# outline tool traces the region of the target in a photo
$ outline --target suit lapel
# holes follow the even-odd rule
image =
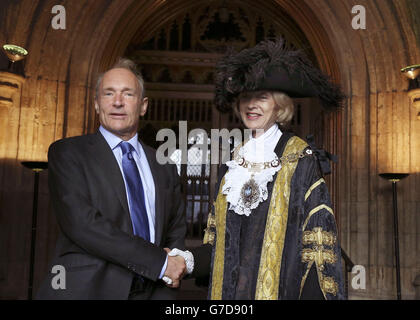
[[[126,194],[124,181],[122,176],[121,171],[112,151],[104,138],[101,133],[97,132],[96,134],[90,135],[89,143],[90,147],[89,149],[92,154],[92,157],[97,163],[101,168],[104,173],[104,178],[109,181],[109,185],[115,192],[126,214],[127,220],[128,231],[133,233],[130,214],[129,212]]]
[[[156,160],[156,154],[154,150],[147,146],[139,139],[147,158],[153,178],[155,186],[155,243],[158,247],[160,245],[162,236],[163,228],[164,215],[163,208],[163,191],[162,182],[165,177],[161,177],[161,169],[159,165]]]
[[[130,214],[129,212],[124,181],[120,169],[112,151],[100,132],[97,133],[90,136],[89,143],[92,156],[105,173],[105,178],[109,181],[109,185],[113,188],[126,214],[129,228],[129,232],[133,233]],[[163,213],[164,206],[163,201],[164,200],[162,182],[165,177],[162,177],[160,167],[156,160],[156,155],[154,150],[145,145],[141,140],[139,140],[142,146],[147,158],[153,178],[155,186],[155,244],[159,246],[161,241],[163,229],[163,222],[164,218]]]

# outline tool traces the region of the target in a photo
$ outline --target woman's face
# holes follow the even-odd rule
[[[258,91],[254,92],[244,92],[239,95],[239,111],[243,122],[246,128],[253,130],[260,129],[267,131],[276,121],[279,108],[274,101],[273,94],[267,91]],[[264,132],[253,132],[254,137],[257,137]]]

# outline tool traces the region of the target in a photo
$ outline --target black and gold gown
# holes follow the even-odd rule
[[[193,276],[200,277],[210,273],[209,290],[209,299],[227,299],[273,300],[282,299],[344,299],[343,276],[340,247],[337,236],[337,228],[326,184],[322,176],[318,160],[315,152],[305,153],[309,148],[307,143],[291,133],[284,132],[280,138],[274,151],[282,162],[282,168],[273,176],[273,181],[267,184],[268,198],[252,211],[249,216],[237,214],[228,208],[226,197],[221,191],[227,169],[226,164],[221,167],[213,209],[209,216],[205,233],[203,246],[190,250],[194,253],[195,265]]]

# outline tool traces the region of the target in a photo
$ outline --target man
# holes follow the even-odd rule
[[[126,59],[120,61],[97,81],[95,107],[101,125],[98,133],[63,139],[51,144],[49,151],[49,185],[52,203],[61,231],[58,238],[55,255],[51,266],[60,265],[65,268],[65,285],[52,286],[55,274],[49,273],[38,293],[37,299],[174,299],[181,278],[186,270],[184,258],[167,256],[168,248],[184,248],[186,225],[178,175],[174,165],[161,166],[157,163],[155,151],[138,140],[137,132],[140,118],[147,112],[148,100],[144,95],[144,80],[135,70],[135,63]],[[167,287],[163,280],[169,278],[173,282]]]

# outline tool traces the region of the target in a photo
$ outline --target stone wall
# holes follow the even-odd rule
[[[347,104],[340,114],[339,151],[339,205],[340,237],[342,245],[354,262],[366,267],[367,281],[365,290],[351,290],[351,299],[395,299],[395,270],[393,266],[392,211],[391,184],[377,176],[383,171],[407,171],[412,175],[398,184],[400,223],[400,241],[403,299],[415,299],[414,279],[420,272],[419,236],[420,226],[420,124],[407,96],[408,83],[399,73],[400,68],[420,62],[420,46],[411,23],[411,11],[404,0],[276,0],[265,0],[260,5],[266,10],[281,8],[293,18],[308,38],[322,68],[341,83],[348,97]],[[50,0],[43,1],[23,0],[2,2],[0,13],[0,44],[11,43],[25,47],[30,53],[23,63],[26,78],[21,87],[21,97],[10,107],[0,106],[1,115],[7,115],[7,123],[1,116],[0,141],[0,298],[25,299],[28,281],[33,178],[33,173],[21,166],[20,162],[26,160],[46,160],[49,143],[61,138],[91,132],[95,129],[95,118],[92,106],[92,89],[96,74],[112,64],[117,56],[122,54],[133,37],[141,37],[142,32],[151,32],[173,16],[205,0],[143,1],[103,0],[66,2],[66,30],[51,29],[52,8],[57,2]],[[35,273],[35,288],[47,270],[47,263],[53,250],[57,227],[48,202],[47,172],[41,172],[40,194]],[[366,9],[367,29],[355,31],[351,25],[353,15],[351,11],[354,5],[363,5]],[[255,1],[243,0],[242,5],[255,6]]]

